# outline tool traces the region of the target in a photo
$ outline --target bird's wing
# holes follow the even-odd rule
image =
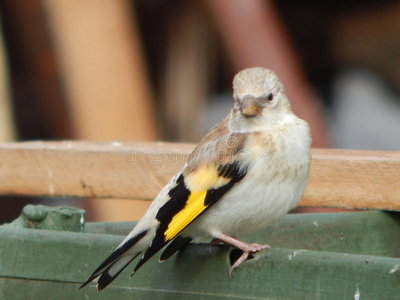
[[[169,200],[164,205],[160,207],[156,215],[156,218],[159,224],[151,244],[135,268],[134,272],[140,268],[145,262],[164,246],[175,238],[183,230],[197,218],[215,203],[238,182],[243,179],[247,171],[247,165],[239,158],[246,140],[246,134],[226,134],[225,128],[218,128],[225,124],[221,123],[211,130],[203,139],[191,155],[176,182],[176,185],[168,191]]]

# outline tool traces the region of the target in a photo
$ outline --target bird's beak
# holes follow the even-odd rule
[[[261,108],[258,102],[253,97],[247,96],[249,97],[245,97],[241,105],[241,112],[243,116],[248,117],[253,117],[257,115],[261,112]]]

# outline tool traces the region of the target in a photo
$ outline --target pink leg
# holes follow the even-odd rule
[[[218,240],[236,247],[243,251],[243,253],[239,258],[231,267],[229,271],[229,276],[231,279],[233,270],[237,268],[241,263],[247,260],[250,253],[254,253],[271,247],[268,245],[262,245],[254,243],[252,244],[248,244],[241,241],[237,239],[227,235],[220,233],[216,238],[216,240]]]

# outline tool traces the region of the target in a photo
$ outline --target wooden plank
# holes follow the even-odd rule
[[[154,143],[127,143],[45,142],[27,142],[23,143],[0,143],[0,194],[36,195],[47,196],[69,196],[103,198],[142,199],[153,199],[159,191],[166,183],[181,167],[195,146],[191,144]],[[400,210],[400,152],[313,149],[312,153],[313,157],[309,183],[300,205],[305,206]]]
[[[346,208],[375,209],[400,210],[400,152],[372,151],[346,150],[322,149],[314,149],[312,152],[312,162],[309,182],[303,198],[300,205],[305,206],[335,207]]]
[[[101,198],[152,199],[172,176],[178,171],[193,148],[193,145],[154,143],[146,143],[124,144],[116,142],[106,144],[79,142],[28,142],[24,143],[11,143],[0,144],[0,178],[0,194],[11,194],[57,196],[71,196]]]

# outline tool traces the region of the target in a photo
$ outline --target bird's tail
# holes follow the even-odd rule
[[[148,231],[143,231],[122,243],[92,274],[80,287],[78,290],[82,289],[90,283],[94,281],[97,285],[97,290],[100,291],[109,285],[125,268],[129,263],[139,255],[141,251],[136,252],[132,251],[126,252],[133,247]]]

